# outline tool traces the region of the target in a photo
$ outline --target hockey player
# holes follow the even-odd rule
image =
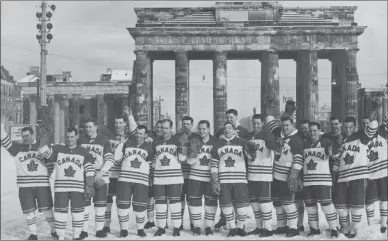
[[[123,113],[115,117],[115,125],[116,135],[108,137],[110,142],[111,146],[112,153],[114,153],[116,148],[120,143],[124,143],[130,138],[134,139],[133,133],[137,126],[130,109],[124,109]],[[117,183],[120,172],[121,162],[117,162],[110,170],[109,175],[109,180],[107,201],[107,205],[105,213],[105,221],[103,231],[106,233],[110,233],[111,213],[113,202],[113,196],[116,196]],[[126,131],[129,124],[129,133]]]
[[[309,135],[309,122],[311,121],[307,120],[303,120],[303,122],[302,120],[299,127],[299,131],[298,132],[300,136],[303,140],[307,140]]]
[[[375,207],[374,203],[379,199],[379,204],[381,225],[380,229],[381,233],[385,233],[387,228],[387,206],[388,196],[387,192],[388,188],[388,182],[387,178],[388,174],[388,157],[387,153],[388,149],[387,139],[388,125],[388,119],[386,116],[384,123],[378,128],[377,125],[377,121],[372,118],[371,117],[371,121],[375,124],[367,124],[372,128],[371,131],[376,131],[373,129],[377,129],[377,133],[370,138],[367,147],[367,153],[368,163],[370,174],[366,191],[366,198],[365,200],[368,225],[370,225],[374,214]],[[375,114],[371,113],[372,117]]]
[[[303,166],[302,149],[303,142],[298,134],[298,130],[294,128],[293,118],[288,117],[283,117],[281,120],[281,130],[280,137],[278,138],[279,146],[275,152],[274,167],[274,179],[272,185],[272,196],[273,204],[276,210],[278,227],[275,231],[276,234],[286,233],[287,237],[292,237],[298,235],[299,231],[297,228],[298,211],[295,202],[295,193],[302,190],[302,185],[299,170],[301,168],[295,169],[298,167]]]
[[[227,222],[230,229],[227,237],[232,237],[236,235],[243,236],[247,235],[244,226],[247,214],[247,208],[249,205],[249,197],[246,173],[246,158],[251,155],[253,151],[250,147],[249,143],[244,139],[240,138],[235,135],[235,125],[229,121],[224,124],[225,133],[224,137],[217,146],[212,149],[212,164],[211,168],[212,180],[212,187],[215,194],[219,195],[219,203],[225,216]],[[233,209],[234,204],[236,208],[237,224],[236,224]]]
[[[307,236],[311,236],[320,234],[318,208],[317,203],[321,203],[321,208],[326,217],[331,233],[331,237],[338,237],[337,229],[337,215],[332,201],[331,192],[332,181],[329,166],[329,156],[332,152],[332,143],[327,139],[320,139],[320,124],[316,122],[309,122],[309,130],[310,134],[308,139],[304,142],[303,151],[304,162],[303,166],[297,165],[293,167],[303,171],[304,198],[310,226],[310,232]],[[337,144],[336,151],[341,147]]]
[[[333,170],[334,171],[333,176],[335,185],[336,201],[334,202],[340,219],[341,227],[342,225],[341,232],[345,234],[348,238],[355,238],[362,216],[362,212],[365,204],[365,199],[367,180],[370,176],[368,168],[367,149],[367,144],[370,138],[376,133],[377,129],[370,128],[371,122],[364,132],[355,132],[356,124],[356,119],[353,117],[347,117],[344,121],[344,127],[346,138],[337,157]],[[350,227],[349,212],[350,208],[352,222]]]
[[[153,192],[155,200],[156,218],[156,222],[158,229],[155,234],[156,237],[165,234],[165,230],[167,214],[167,198],[169,202],[169,209],[171,212],[171,219],[173,227],[173,236],[180,236],[180,227],[182,223],[181,216],[181,198],[182,184],[184,183],[180,159],[183,157],[177,158],[183,154],[177,152],[180,145],[179,141],[176,136],[172,136],[172,128],[173,124],[171,120],[166,119],[162,121],[162,130],[163,134],[162,137],[156,137],[153,141],[154,155],[151,173],[151,177],[153,181]]]
[[[180,144],[179,148],[182,148],[182,151],[186,153],[186,157],[188,155],[189,145],[189,139],[198,134],[192,133],[193,123],[193,118],[189,116],[184,116],[181,121],[182,121],[182,132],[176,134],[177,139],[179,140]],[[188,193],[189,176],[190,172],[190,166],[187,162],[187,160],[181,160],[182,171],[184,179],[184,183],[182,189],[181,198],[181,202],[182,224],[180,228],[182,231],[183,229],[183,223],[185,208],[189,198]],[[194,228],[191,217],[190,210],[189,208],[189,213],[190,227],[192,231]]]
[[[296,123],[296,109],[297,111],[296,102],[293,100],[288,100],[286,101],[285,110],[280,113],[280,119],[284,118],[285,117],[290,117],[293,121],[293,123]]]
[[[133,210],[136,217],[137,231],[137,235],[141,237],[145,237],[144,227],[145,223],[149,184],[149,179],[150,167],[152,163],[153,152],[151,143],[145,141],[147,134],[147,128],[143,125],[139,125],[136,130],[136,137],[137,141],[127,140],[124,144],[122,150],[118,150],[115,154],[115,159],[122,162],[120,174],[117,185],[117,205],[121,231],[120,232],[120,237],[128,237],[129,219],[129,209],[131,205],[131,198],[133,205]]]
[[[210,136],[210,123],[206,120],[201,120],[198,124],[198,135],[197,135],[190,139],[190,157],[187,161],[190,166],[191,164],[188,188],[189,204],[189,208],[192,218],[192,222],[194,226],[193,230],[193,235],[197,236],[201,234],[202,206],[202,198],[205,197],[205,210],[204,223],[206,235],[213,235],[212,227],[214,223],[215,216],[217,209],[217,197],[213,192],[210,180],[211,176],[210,170],[212,157],[211,152],[218,140],[215,136]]]
[[[254,131],[250,133],[251,137],[249,141],[253,145],[256,152],[256,158],[249,162],[248,163],[248,185],[250,201],[256,220],[256,229],[250,232],[249,235],[257,234],[261,237],[265,237],[272,236],[272,216],[271,183],[273,179],[273,161],[274,155],[273,151],[276,146],[276,139],[274,135],[266,129],[263,129],[265,122],[264,116],[260,114],[255,114],[252,118],[252,123]]]
[[[1,123],[1,145],[13,156],[16,165],[17,179],[17,185],[19,189],[19,199],[22,211],[26,218],[30,234],[27,240],[37,240],[36,216],[35,212],[38,206],[39,211],[43,212],[50,227],[52,237],[58,238],[55,229],[53,211],[53,202],[49,179],[53,169],[52,163],[47,163],[45,159],[38,152],[38,145],[33,137],[33,129],[30,127],[24,127],[21,131],[23,144],[12,143],[9,136],[7,134],[3,123]]]
[[[86,135],[79,139],[79,143],[90,152],[93,158],[96,172],[95,175],[94,180],[96,188],[94,197],[93,198],[95,214],[95,219],[96,237],[103,238],[108,235],[103,230],[105,219],[105,214],[107,203],[107,185],[109,182],[109,170],[114,166],[115,162],[111,149],[111,146],[108,138],[104,136],[97,134],[97,127],[95,119],[89,119],[85,121],[85,129]],[[85,217],[83,227],[81,234],[82,239],[88,237],[89,217],[91,206],[91,200],[87,199],[85,202]]]
[[[54,163],[55,172],[54,195],[54,212],[56,232],[59,240],[65,240],[65,231],[67,224],[67,218],[69,201],[71,202],[71,206],[73,233],[73,239],[81,240],[80,234],[83,226],[85,199],[90,198],[94,195],[93,177],[95,173],[94,165],[92,163],[92,155],[84,148],[77,145],[78,133],[76,129],[71,127],[66,130],[66,145],[56,145],[52,147],[44,146],[39,149],[39,153]]]

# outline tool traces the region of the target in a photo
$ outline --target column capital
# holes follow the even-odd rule
[[[177,55],[182,55],[180,54],[184,55],[187,55],[188,54],[188,50],[184,49],[176,49],[175,51],[174,49],[174,54]]]
[[[148,55],[148,50],[134,50],[135,55]]]

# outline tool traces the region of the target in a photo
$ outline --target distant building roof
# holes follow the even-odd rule
[[[128,81],[132,80],[132,70],[130,69],[113,69],[107,68],[105,72],[106,73],[101,74],[101,80],[106,81]]]
[[[36,82],[38,78],[38,76],[34,75],[28,75],[26,76],[16,82],[20,83],[25,83]]]

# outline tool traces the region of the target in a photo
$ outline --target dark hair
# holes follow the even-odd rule
[[[226,111],[226,115],[231,114],[235,115],[233,116],[238,116],[238,111],[234,109],[230,109]]]
[[[210,128],[210,122],[206,120],[201,120],[198,122],[198,126],[202,124],[206,124],[207,128]]]
[[[92,122],[96,127],[97,125],[97,120],[94,118],[89,118],[84,121],[85,124],[88,123]]]
[[[155,124],[155,126],[158,124],[162,124],[162,120],[158,120]]]
[[[352,116],[347,116],[344,120],[345,123],[351,123],[352,122],[355,126],[356,124],[356,119]]]
[[[142,129],[144,129],[146,134],[148,131],[147,127],[144,125],[139,125],[138,124],[137,129],[141,130]]]
[[[74,127],[70,127],[66,129],[66,132],[69,133],[74,132],[76,136],[77,134],[78,136],[78,130]],[[87,123],[89,122],[84,122]]]
[[[252,121],[255,119],[260,119],[263,124],[265,122],[265,118],[264,115],[258,114],[254,114],[252,117]]]
[[[369,117],[365,116],[361,119],[368,119],[369,121]]]
[[[287,121],[291,121],[290,122],[292,125],[294,123],[292,118],[288,116],[284,117],[282,117],[281,120],[281,122]]]
[[[341,122],[339,118],[335,116],[331,116],[330,118],[330,122],[334,120],[339,120],[337,121]]]
[[[173,125],[173,121],[169,119],[165,119],[161,120],[162,125],[164,123],[169,123],[171,129]]]
[[[128,122],[128,120],[127,116],[122,113],[117,115],[116,114],[115,119],[122,119],[125,121],[123,122]]]
[[[27,127],[23,127],[21,130],[21,132],[25,132],[28,131],[32,136],[34,133],[34,132],[32,128],[33,127],[28,126]]]
[[[229,124],[232,125],[233,129],[237,129],[236,128],[235,126],[232,122],[228,121],[224,123],[224,127]]]
[[[182,117],[181,121],[184,122],[182,121],[187,121],[187,120],[191,122],[192,125],[193,123],[193,118],[189,116],[186,116]]]
[[[312,126],[317,126],[317,127],[320,131],[320,127],[321,128],[319,123],[317,122],[310,122],[308,123],[310,128]]]
[[[303,124],[308,124],[313,123],[308,120],[302,120],[300,124],[302,125]],[[315,121],[314,123],[316,123]]]

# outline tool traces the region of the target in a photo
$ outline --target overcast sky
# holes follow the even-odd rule
[[[161,1],[151,2],[137,1],[133,2],[115,1],[78,1],[58,2],[50,1],[49,4],[55,4],[57,8],[51,20],[54,27],[52,33],[54,37],[52,42],[48,46],[48,73],[53,74],[71,70],[74,81],[98,81],[100,75],[106,68],[121,69],[132,69],[134,54],[134,41],[127,31],[126,27],[135,27],[136,17],[133,7],[157,7],[212,6],[215,2],[185,1]],[[387,2],[359,1],[345,2],[341,1],[329,2],[278,2],[285,5],[314,6],[347,5],[356,5],[355,20],[359,26],[369,26],[359,38],[358,71],[362,84],[367,87],[380,86],[385,84],[387,77]],[[16,80],[22,78],[31,66],[38,66],[40,58],[39,46],[35,36],[38,32],[36,28],[37,20],[35,16],[40,2],[36,1],[1,1],[1,63],[14,76]],[[240,110],[240,116],[247,116],[251,114],[252,108],[260,104],[260,61],[243,61],[228,61],[228,107]],[[195,119],[212,119],[213,106],[206,103],[212,103],[212,61],[190,61],[190,90],[191,112]],[[154,66],[154,96],[160,96],[164,99],[163,112],[167,111],[173,113],[175,108],[174,97],[174,61],[155,61]],[[294,60],[280,60],[280,97],[287,95],[295,96],[295,80],[296,72]],[[330,88],[331,66],[329,60],[319,60],[319,71],[320,105],[326,103],[330,106]],[[205,74],[205,82],[201,81]],[[244,105],[240,104],[243,98]]]

